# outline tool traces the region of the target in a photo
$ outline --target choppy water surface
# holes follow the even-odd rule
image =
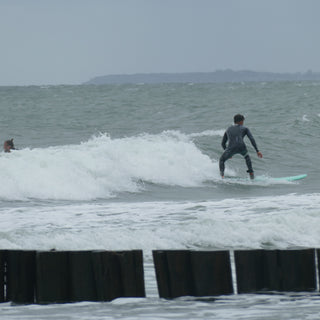
[[[55,249],[59,250],[106,249],[111,250],[144,249],[147,295],[147,299],[118,299],[109,303],[85,303],[47,306],[22,306],[0,305],[1,319],[114,319],[192,319],[318,319],[320,315],[319,296],[315,294],[236,295],[220,297],[216,300],[185,298],[167,301],[158,298],[151,256],[151,249],[178,249],[215,250],[219,249],[320,247],[319,138],[320,134],[319,83],[306,82],[300,83],[118,85],[96,86],[0,87],[0,132],[3,140],[13,137],[19,150],[9,154],[0,153],[0,248],[5,249]],[[225,128],[231,124],[233,115],[239,112],[246,115],[246,124],[251,130],[264,157],[258,160],[248,140],[247,144],[257,176],[275,177],[308,173],[308,178],[295,183],[281,182],[220,181],[218,161],[222,151],[220,144]],[[246,177],[245,161],[238,155],[227,162],[227,175],[237,177]]]

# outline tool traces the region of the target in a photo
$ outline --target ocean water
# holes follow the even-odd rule
[[[320,297],[317,293],[254,295],[239,295],[223,296],[213,299],[182,298],[168,301],[158,298],[151,251],[155,249],[232,250],[239,249],[275,249],[320,247],[320,192],[319,188],[320,82],[275,82],[271,83],[190,84],[14,87],[0,87],[0,135],[3,141],[13,137],[18,150],[8,154],[0,151],[0,249],[74,250],[95,249],[120,250],[143,249],[144,253],[147,299],[119,299],[104,303],[84,303],[41,306],[15,306],[8,303],[0,304],[0,319],[241,319],[320,319]],[[253,182],[234,179],[220,180],[218,162],[222,152],[221,140],[235,113],[243,113],[246,118],[245,125],[249,127],[264,157],[259,160],[248,140],[247,144],[257,176],[278,177],[307,173],[308,177],[297,182]],[[227,162],[226,176],[247,177],[245,162],[241,156],[236,156]]]

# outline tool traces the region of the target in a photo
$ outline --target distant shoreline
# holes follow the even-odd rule
[[[119,84],[135,84],[144,83],[148,84],[171,83],[215,83],[238,82],[260,82],[283,81],[320,81],[320,72],[316,72],[308,71],[304,73],[296,72],[298,73],[281,73],[261,72],[249,71],[245,70],[241,71],[235,71],[227,69],[228,70],[219,70],[212,72],[200,72],[178,73],[148,73],[109,75],[95,77],[82,84],[86,85]]]

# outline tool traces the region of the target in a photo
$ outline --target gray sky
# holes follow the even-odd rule
[[[257,71],[282,72],[304,72],[309,69],[320,72],[320,18],[320,0],[314,0],[0,0],[0,60],[1,66],[0,85],[63,84],[75,84],[84,82],[96,76],[109,74],[167,72],[171,73],[180,72],[212,71],[229,68],[236,70],[247,69]]]

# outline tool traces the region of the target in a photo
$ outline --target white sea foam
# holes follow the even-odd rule
[[[205,131],[198,133],[194,133],[187,135],[192,138],[198,137],[209,136],[217,136],[222,137],[224,134],[225,130],[205,130]]]
[[[199,186],[203,181],[218,178],[218,164],[198,149],[188,136],[176,131],[167,131],[157,135],[146,134],[119,139],[113,139],[106,135],[95,137],[79,145],[74,145],[34,149],[26,149],[0,155],[0,199],[24,199],[28,198],[43,199],[56,199],[85,200],[111,197],[120,192],[138,192],[141,188],[141,181],[159,184],[172,185],[187,187],[192,186]]]
[[[320,247],[320,194],[296,195],[291,195],[239,199],[227,199],[218,201],[180,202],[109,203],[39,207],[6,208],[0,208],[0,248],[7,249],[45,249],[71,250],[97,249],[120,250],[143,249],[148,258],[152,249],[221,249],[313,247]]]
[[[311,121],[309,120],[307,115],[305,115],[307,114],[303,115],[302,120],[306,122],[307,122]]]

